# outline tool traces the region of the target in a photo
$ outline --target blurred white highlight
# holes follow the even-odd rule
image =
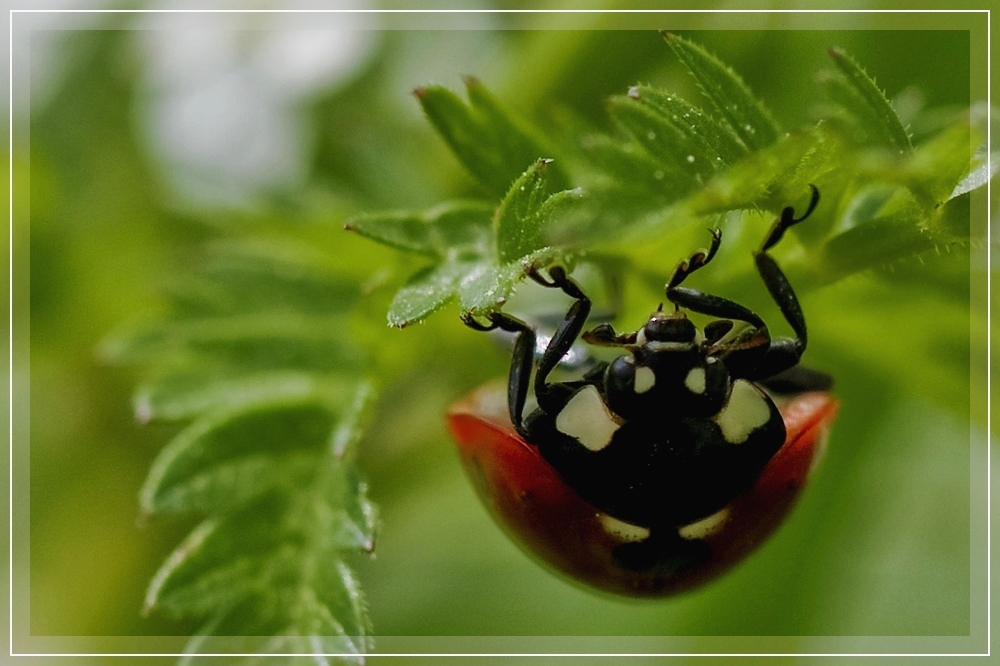
[[[151,149],[163,166],[170,183],[193,204],[243,206],[262,193],[284,191],[300,184],[305,175],[311,133],[302,113],[306,100],[346,84],[357,74],[374,50],[377,26],[374,15],[351,13],[326,15],[316,29],[303,29],[303,14],[143,14],[136,36],[143,63],[144,94],[138,112]]]

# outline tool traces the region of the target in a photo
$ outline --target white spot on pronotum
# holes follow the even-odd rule
[[[636,369],[634,385],[634,391],[638,394],[644,393],[651,389],[655,384],[655,375],[651,368],[643,366],[638,366]]]
[[[637,542],[642,541],[649,537],[650,531],[648,528],[624,522],[606,514],[600,514],[599,519],[605,531],[625,542]]]
[[[691,392],[696,394],[700,394],[704,393],[706,386],[706,376],[704,368],[700,367],[695,367],[690,370],[686,377],[684,382],[687,389]]]
[[[636,340],[636,344],[640,346],[645,345],[647,341],[644,329],[644,327],[638,330]]]
[[[596,387],[591,384],[575,393],[556,418],[556,429],[561,432],[578,440],[583,446],[592,451],[599,451],[607,446],[620,425],[612,416],[604,404]]]
[[[748,381],[741,379],[734,382],[728,401],[721,411],[714,418],[722,432],[724,439],[731,444],[740,444],[746,441],[753,431],[766,423],[770,417],[770,408],[764,395]]]
[[[703,539],[717,532],[724,524],[728,517],[729,511],[727,507],[724,508],[709,516],[678,529],[678,534],[683,538],[688,540]]]

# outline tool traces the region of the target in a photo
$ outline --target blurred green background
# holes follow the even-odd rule
[[[359,339],[379,357],[375,370],[384,387],[376,418],[362,445],[360,464],[382,516],[376,557],[356,557],[377,635],[865,635],[966,635],[970,630],[970,472],[985,465],[985,405],[970,402],[970,385],[984,382],[985,312],[970,309],[970,283],[984,280],[983,248],[961,248],[903,263],[894,273],[858,275],[807,294],[803,300],[812,335],[808,363],[834,373],[842,409],[823,464],[797,510],[771,541],[729,576],[685,597],[642,603],[594,595],[546,572],[509,542],[478,503],[458,464],[442,418],[448,404],[482,382],[505,375],[508,355],[461,326],[453,307],[404,332],[385,328],[384,313],[395,288],[418,264],[341,230],[353,212],[428,207],[446,198],[477,191],[425,120],[409,90],[424,83],[460,86],[461,75],[475,74],[510,106],[554,129],[570,120],[606,129],[603,99],[641,81],[666,87],[697,103],[698,93],[655,31],[504,29],[547,25],[548,18],[496,16],[468,17],[457,30],[383,31],[373,16],[340,52],[284,46],[270,31],[234,33],[233,40],[174,49],[157,31],[113,30],[68,31],[32,41],[31,154],[15,154],[18,164],[30,163],[31,393],[31,633],[37,635],[185,635],[199,624],[139,615],[147,581],[196,519],[139,523],[136,495],[150,463],[173,429],[134,423],[129,398],[140,371],[103,366],[95,356],[99,341],[119,324],[161,311],[160,284],[190,263],[193,248],[207,239],[251,236],[304,238],[373,286],[353,322]],[[903,111],[920,98],[930,108],[969,106],[969,33],[958,31],[857,31],[834,32],[765,30],[684,32],[735,67],[786,128],[811,123],[816,88],[812,80],[835,43],[854,55]],[[626,315],[643,318],[654,295],[629,294]],[[323,61],[298,78],[287,74],[309,57]],[[664,274],[689,247],[663,259]]]

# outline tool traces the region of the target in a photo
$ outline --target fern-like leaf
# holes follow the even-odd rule
[[[516,286],[531,270],[559,262],[566,264],[572,262],[571,252],[554,250],[549,243],[548,228],[556,217],[571,208],[582,197],[578,190],[553,191],[551,160],[543,159],[537,161],[516,179],[494,210],[488,205],[465,202],[453,202],[424,213],[394,213],[356,216],[345,227],[384,244],[436,259],[435,263],[418,272],[395,295],[388,314],[388,324],[402,328],[420,321],[456,297],[462,310],[479,316],[497,310],[506,302]],[[430,239],[457,238],[461,241],[435,246]],[[452,212],[463,210],[463,215],[443,215],[442,211]]]
[[[539,133],[504,109],[494,97],[476,78],[468,77],[466,81],[468,105],[448,89],[438,86],[419,87],[415,93],[427,117],[468,171],[494,195],[499,196],[506,192],[515,178],[527,167],[538,159],[554,157],[539,137]],[[553,166],[551,177],[559,190],[566,187],[568,181],[560,166]]]
[[[165,561],[149,586],[143,611],[203,619],[203,630],[188,644],[189,662],[205,651],[336,654],[357,662],[370,647],[371,631],[362,593],[346,561],[350,554],[374,549],[376,513],[353,459],[373,390],[361,376],[360,351],[348,334],[344,312],[360,291],[357,281],[340,276],[317,252],[276,242],[210,243],[193,271],[170,286],[174,317],[166,321],[127,326],[103,344],[102,353],[113,361],[143,364],[149,376],[136,395],[136,416],[140,421],[161,420],[189,422],[156,457],[139,497],[145,515],[198,514],[206,518]],[[249,637],[239,646],[225,646],[229,636]],[[447,235],[440,247],[456,242]]]
[[[912,149],[910,138],[892,105],[873,79],[861,67],[857,62],[841,49],[832,48],[830,54],[837,71],[823,74],[820,79],[833,99],[853,121],[853,126],[871,141],[891,146],[902,152]]]
[[[749,149],[761,149],[773,143],[778,136],[779,128],[770,111],[753,94],[737,73],[699,45],[671,33],[664,33],[664,37],[678,58],[696,80],[699,86],[716,111],[718,117],[728,123],[732,130]]]

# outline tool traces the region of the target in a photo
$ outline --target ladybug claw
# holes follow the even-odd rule
[[[499,325],[493,315],[496,313],[491,313],[490,317],[490,325],[484,325],[475,319],[471,312],[463,312],[460,316],[462,322],[468,327],[473,329],[473,330],[485,332],[495,330]]]
[[[553,288],[557,286],[556,282],[547,280],[543,277],[537,268],[533,266],[527,271],[527,276],[534,281],[542,286]],[[550,269],[550,274],[553,269]]]

